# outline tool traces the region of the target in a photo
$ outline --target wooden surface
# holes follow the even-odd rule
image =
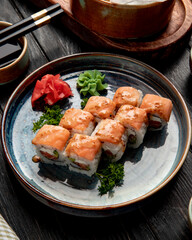
[[[174,54],[179,48],[189,40],[189,33],[191,32],[192,24],[192,7],[191,0],[176,0],[174,8],[171,19],[168,25],[165,30],[158,34],[149,38],[139,40],[113,39],[102,35],[90,30],[86,27],[82,25],[79,21],[75,19],[72,13],[71,7],[70,0],[46,0],[39,2],[39,0],[31,0],[34,4],[43,6],[43,4],[47,5],[51,3],[60,3],[66,14],[64,16],[61,20],[62,23],[70,29],[72,29],[72,32],[79,36],[82,40],[95,47],[100,47],[111,50],[117,50],[130,55],[134,57],[139,57],[145,59],[159,58],[163,59],[167,58],[170,54]]]
[[[71,216],[54,211],[36,200],[23,189],[16,179],[6,161],[1,145],[0,146],[0,212],[13,229],[22,240],[61,240],[65,239],[90,240],[127,240],[175,240],[192,239],[192,235],[188,227],[187,214],[188,204],[192,194],[192,147],[190,150],[182,168],[176,176],[166,187],[156,194],[138,209],[130,213],[114,217],[102,219],[88,219]],[[6,86],[0,86],[0,116],[2,116],[3,110],[7,100],[14,89],[20,81],[34,70],[53,59],[75,53],[95,51],[102,51],[102,48],[94,48],[81,40],[69,30],[60,24],[60,20],[56,20],[50,24],[27,35],[29,46],[30,65],[25,75],[15,82]],[[145,62],[149,63],[163,73],[177,88],[185,99],[191,114],[192,112],[192,76],[190,73],[189,61],[191,41],[186,43],[176,56],[170,56],[169,61],[153,61],[149,62],[146,58]],[[38,11],[39,9],[28,1],[20,0],[1,0],[0,19],[8,21],[13,23]]]

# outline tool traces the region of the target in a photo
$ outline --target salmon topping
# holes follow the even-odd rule
[[[61,151],[63,150],[70,135],[70,132],[66,129],[59,126],[48,125],[44,125],[37,133],[32,142],[35,145],[44,145],[52,147]]]
[[[141,105],[140,108],[145,109],[148,114],[156,115],[163,119],[167,122],[169,121],[171,113],[173,106],[172,102],[170,99],[161,97],[157,95],[150,94],[146,94],[145,97],[144,97]]]
[[[114,120],[110,119],[105,119],[100,122],[99,128],[95,135],[101,142],[109,142],[114,144],[118,144],[118,143],[122,142],[122,135],[124,134],[125,130],[125,128],[118,122]]]
[[[148,124],[148,120],[146,111],[143,109],[137,108],[139,107],[134,107],[130,105],[124,105],[122,106],[121,106],[117,113],[115,117],[115,120],[120,122],[124,127],[129,127],[129,126],[134,128],[137,130],[138,130],[142,127],[143,123],[147,125]]]
[[[84,109],[84,110],[89,112],[93,114],[95,116],[97,116],[103,119],[107,118],[111,118],[109,117],[113,116],[116,105],[111,99],[105,97],[99,96],[93,96],[91,97],[90,97]]]
[[[95,137],[84,135],[79,134],[75,134],[71,140],[69,142],[65,151],[69,158],[70,156],[71,158],[71,154],[75,154],[80,157],[84,158],[90,161],[93,161],[95,157],[95,156],[99,151],[101,148],[101,144],[99,140]]]
[[[89,125],[89,123],[94,121],[94,117],[90,112],[84,111],[80,109],[76,109],[72,108],[66,111],[59,124],[61,126],[69,130],[74,129],[84,131]]]
[[[130,105],[139,107],[138,106],[140,105],[141,93],[136,89],[132,87],[121,87],[117,89],[113,98],[113,100],[115,103],[117,108],[118,108],[123,105]]]

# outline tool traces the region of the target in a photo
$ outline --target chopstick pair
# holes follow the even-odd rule
[[[64,12],[61,8],[60,4],[55,4],[34,14],[27,18],[20,21],[10,26],[5,28],[2,30],[0,30],[0,45],[2,45],[12,40],[20,37],[44,25],[50,22],[51,19],[57,16],[58,16]]]

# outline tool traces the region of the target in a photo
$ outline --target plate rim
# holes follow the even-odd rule
[[[68,55],[60,58],[55,59],[43,65],[35,70],[31,73],[18,85],[9,98],[5,106],[4,111],[1,122],[1,140],[4,152],[7,160],[11,168],[19,181],[24,185],[26,190],[30,190],[32,195],[32,196],[37,195],[37,196],[53,203],[54,204],[72,208],[76,209],[87,210],[109,210],[128,206],[139,202],[146,199],[154,194],[160,190],[170,182],[174,177],[180,169],[184,162],[187,156],[190,146],[191,139],[192,135],[191,128],[191,120],[189,111],[186,103],[181,95],[177,89],[170,81],[167,77],[154,68],[145,63],[133,58],[117,54],[98,52],[89,52],[87,53],[80,53]],[[28,80],[29,79],[40,70],[45,68],[52,64],[60,61],[64,61],[67,59],[81,57],[90,57],[93,56],[102,56],[114,58],[119,58],[124,60],[133,62],[151,71],[157,75],[167,83],[174,90],[175,94],[179,97],[180,103],[182,103],[183,109],[184,110],[187,123],[187,129],[188,129],[187,133],[185,149],[181,158],[174,170],[167,178],[156,187],[150,191],[143,195],[134,199],[120,203],[103,206],[89,206],[60,200],[53,197],[47,194],[42,192],[30,183],[20,174],[12,160],[11,156],[9,154],[5,138],[5,125],[7,113],[14,97],[17,93]]]

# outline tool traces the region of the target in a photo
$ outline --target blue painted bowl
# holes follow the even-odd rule
[[[25,187],[27,191],[40,201],[49,206],[60,211],[74,215],[94,217],[109,216],[132,210],[134,206],[140,203],[160,190],[174,177],[183,164],[189,149],[191,138],[191,123],[189,113],[186,105],[181,95],[169,80],[159,72],[144,63],[125,57],[116,55],[100,53],[89,53],[69,56],[55,60],[43,66],[35,71],[22,81],[12,94],[6,105],[2,121],[2,140],[3,146],[8,162],[20,183]],[[61,78],[67,82],[70,86],[74,95],[73,97],[67,99],[63,108],[63,112],[67,109],[73,107],[80,108],[81,96],[76,87],[76,82],[80,73],[92,69],[97,69],[106,75],[105,80],[108,84],[108,90],[102,94],[112,99],[117,88],[121,86],[131,86],[141,90],[144,94],[149,93],[157,94],[171,99],[173,103],[173,110],[168,125],[162,131],[156,132],[148,132],[145,137],[143,144],[136,150],[127,149],[121,161],[124,163],[125,175],[123,185],[114,189],[113,195],[106,195],[100,196],[98,190],[99,183],[96,177],[89,178],[83,175],[73,174],[63,167],[32,162],[32,158],[35,154],[35,150],[31,143],[35,133],[32,132],[33,122],[40,118],[41,112],[33,111],[31,105],[31,96],[36,81],[46,74],[61,74]]]

